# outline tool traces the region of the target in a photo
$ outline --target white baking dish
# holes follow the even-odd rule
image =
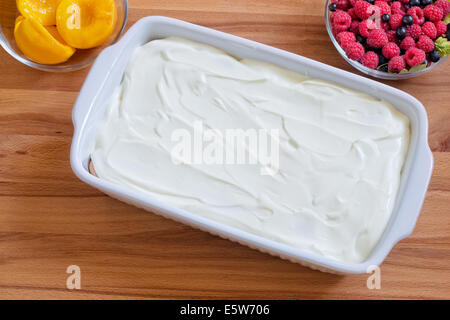
[[[73,110],[74,135],[71,151],[71,164],[75,173],[80,179],[113,197],[142,208],[248,246],[321,271],[351,273],[366,273],[369,266],[380,265],[394,245],[412,232],[419,215],[432,172],[433,158],[427,142],[428,126],[426,111],[420,102],[406,93],[374,81],[288,52],[210,29],[166,17],[146,17],[137,22],[118,43],[104,50],[95,62],[81,90]],[[389,102],[410,118],[411,128],[411,142],[405,165],[402,174],[400,190],[395,208],[386,230],[378,244],[365,262],[356,264],[342,262],[255,235],[170,206],[139,193],[97,178],[89,173],[88,166],[91,151],[100,122],[103,118],[107,103],[114,89],[120,84],[125,68],[134,49],[154,39],[167,37],[177,36],[212,45],[240,58],[251,58],[269,62],[294,71],[330,81],[357,90],[362,91]]]

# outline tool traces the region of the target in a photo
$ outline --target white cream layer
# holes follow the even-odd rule
[[[113,98],[96,141],[92,157],[95,169],[100,178],[142,192],[156,199],[191,212],[258,235],[346,262],[363,262],[379,240],[391,215],[399,187],[400,175],[409,144],[409,120],[388,103],[364,94],[255,60],[238,60],[222,51],[209,46],[177,38],[152,41],[136,50],[130,61],[120,89]],[[278,129],[280,134],[279,171],[273,176],[259,174],[261,167],[257,165],[204,165],[174,164],[171,159],[171,151],[176,143],[170,139],[173,131],[182,128],[192,131],[193,123],[198,120],[202,121],[205,127],[224,131],[231,128]]]

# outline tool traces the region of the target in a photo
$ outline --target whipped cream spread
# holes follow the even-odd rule
[[[345,262],[357,263],[365,260],[379,240],[391,216],[398,192],[401,173],[409,143],[409,119],[388,103],[368,95],[255,60],[238,59],[214,47],[178,38],[168,38],[152,41],[137,49],[131,58],[121,85],[112,98],[96,140],[91,157],[97,174],[100,178],[143,193],[154,199],[239,229],[286,244]],[[201,123],[202,129],[213,129],[219,135],[229,129],[255,129],[278,130],[278,168],[271,174],[261,174],[261,167],[268,164],[211,163],[174,161],[172,152],[177,143],[172,136],[176,130],[194,131],[195,123]]]

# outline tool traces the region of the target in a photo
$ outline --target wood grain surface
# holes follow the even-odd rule
[[[65,299],[85,298],[90,299],[192,298],[317,299],[325,298],[346,299],[450,298],[450,101],[449,62],[419,78],[397,82],[385,82],[413,95],[424,104],[428,112],[430,124],[429,140],[435,159],[435,169],[423,209],[414,233],[395,247],[381,267],[382,285],[381,290],[369,290],[366,286],[367,275],[335,275],[318,272],[250,249],[130,206],[110,198],[79,181],[72,172],[68,161],[72,134],[71,110],[80,88],[89,70],[63,74],[44,73],[25,67],[0,49],[0,298]],[[353,72],[332,46],[325,29],[323,18],[324,0],[131,0],[128,27],[143,16],[156,15],[170,16],[254,40],[299,54]],[[77,264],[81,269],[81,290],[66,290],[66,267]]]

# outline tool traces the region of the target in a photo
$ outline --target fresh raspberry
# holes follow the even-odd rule
[[[419,65],[425,61],[426,57],[426,55],[424,51],[420,49],[416,48],[411,48],[406,51],[406,52],[404,56],[407,64],[412,67],[418,65]]]
[[[433,39],[435,39],[437,35],[437,30],[435,24],[432,22],[428,21],[424,23],[421,28],[423,34]]]
[[[346,12],[351,16],[352,20],[356,20],[358,19],[356,15],[355,10],[354,8],[351,8]]]
[[[379,61],[379,57],[378,56],[375,52],[371,51],[369,51],[365,53],[361,59],[361,63],[365,66],[371,69],[375,69],[378,65]]]
[[[437,32],[437,36],[441,36],[447,32],[447,26],[444,21],[439,21],[435,23],[435,25]]]
[[[368,2],[363,0],[360,0],[356,2],[354,6],[356,15],[362,20],[364,20],[371,16],[374,12],[373,6],[369,3]]]
[[[397,38],[395,30],[388,30],[387,32],[386,30],[386,34],[388,38],[388,42],[394,42],[394,43],[398,41],[398,38]],[[415,46],[415,43],[414,44]]]
[[[397,45],[396,43],[390,42],[389,43],[385,45],[382,49],[382,55],[389,59],[395,56],[401,55],[400,54],[400,49]]]
[[[402,15],[398,14],[392,14],[390,19],[389,22],[390,25],[393,30],[395,30],[402,25]]]
[[[432,39],[429,37],[425,35],[421,35],[419,38],[419,39],[416,44],[416,47],[426,52],[429,52],[434,50],[435,45]]]
[[[380,8],[380,15],[386,14],[390,14],[391,12],[391,8],[388,3],[380,0],[376,0],[374,4],[379,8]]]
[[[385,22],[381,21],[380,24],[381,28],[386,31],[390,30],[391,28],[388,22]]]
[[[423,11],[426,18],[428,18],[430,21],[435,22],[442,20],[443,16],[444,16],[443,11],[441,8],[434,5],[429,5],[425,7]]]
[[[405,12],[403,8],[402,3],[398,1],[393,1],[391,5],[391,12],[394,14],[398,14],[402,16],[405,15]]]
[[[381,48],[387,44],[388,42],[388,38],[384,30],[379,29],[375,29],[375,30],[370,31],[369,35],[367,39],[367,43],[370,47],[377,48]]]
[[[349,1],[352,7],[354,7],[357,1],[360,1],[358,0],[351,0]]]
[[[406,36],[402,41],[400,45],[400,48],[404,50],[408,50],[410,48],[415,47],[415,40],[411,37],[410,36]]]
[[[347,57],[353,60],[359,61],[363,56],[364,54],[364,47],[358,42],[354,42],[349,44],[345,50]]]
[[[414,6],[407,11],[407,14],[411,15],[413,17],[414,23],[415,24],[422,25],[425,21],[424,12],[420,7],[416,6]]]
[[[342,32],[337,35],[336,38],[341,47],[344,49],[351,43],[355,42],[356,40],[355,34],[352,32],[351,32],[345,31],[347,32]]]
[[[399,0],[404,4],[408,4],[410,1],[411,0]]]
[[[335,3],[338,9],[343,10],[345,11],[349,9],[350,5],[350,4],[349,0],[333,0],[332,3]]]
[[[438,7],[443,11],[443,15],[444,17],[448,15],[450,12],[450,2],[447,0],[439,0],[435,2],[434,5]]]
[[[350,26],[352,21],[350,15],[343,11],[336,11],[333,17],[333,20],[332,25],[338,32],[341,31],[346,31]]]
[[[388,65],[388,69],[393,72],[398,73],[404,69],[405,69],[405,61],[403,57],[404,56],[395,56],[389,61]]]
[[[376,23],[372,20],[368,19],[363,21],[359,24],[359,32],[362,36],[367,38],[369,35],[370,31],[376,29]]]
[[[356,20],[353,20],[350,26],[350,31],[355,34],[358,34],[359,32],[359,28],[360,22]]]
[[[422,32],[422,31],[421,27],[417,24],[413,24],[413,25],[407,27],[407,36],[409,36],[413,38],[414,40],[418,40]]]

